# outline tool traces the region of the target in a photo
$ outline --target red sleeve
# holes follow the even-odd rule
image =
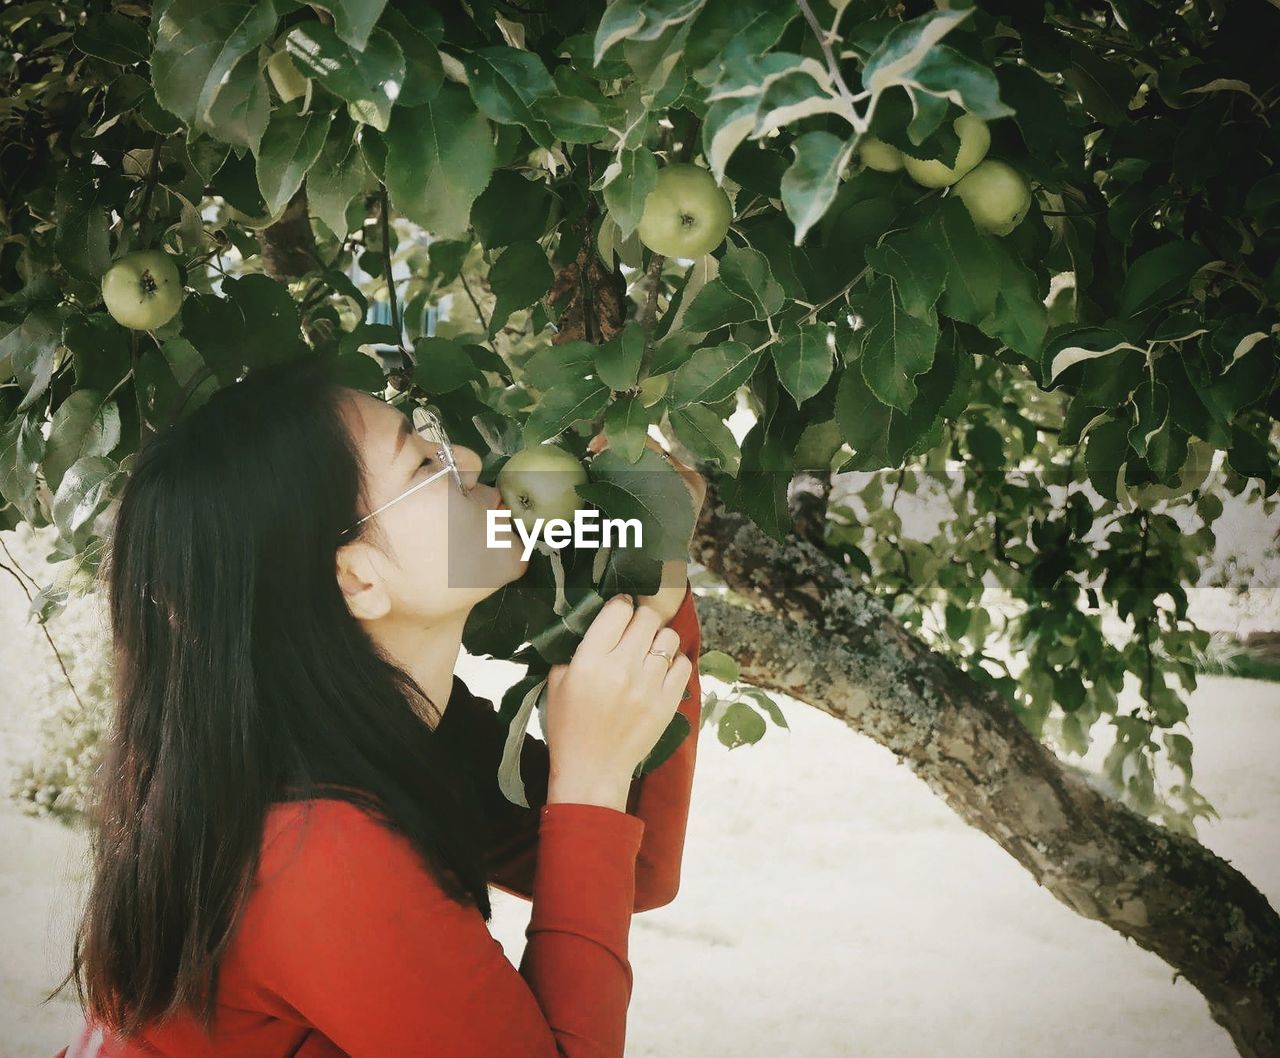
[[[257,887],[240,927],[245,965],[251,968],[255,986],[286,1004],[352,1058],[444,1054],[459,1058],[621,1058],[632,983],[628,946],[636,855],[645,826],[641,820],[605,806],[557,803],[539,809],[541,846],[526,948],[518,971],[512,966],[478,910],[451,900],[421,863],[409,841],[357,807],[334,799],[299,803],[264,853]]]
[[[526,808],[508,800],[497,784],[497,772],[507,734],[507,724],[489,701],[465,693],[447,707],[439,730],[457,739],[479,784],[491,830],[488,864],[490,883],[510,894],[532,900],[539,845],[538,810],[546,801],[550,754],[546,742],[528,733],[521,753],[521,773],[530,807]],[[697,660],[701,652],[700,628],[692,588],[687,586],[684,600],[667,625],[679,633],[682,650],[694,663],[687,687],[688,695],[678,707],[690,724],[690,734],[663,764],[632,782],[626,811],[644,821],[645,827],[636,867],[634,911],[639,912],[671,903],[678,890],[700,725],[701,697]]]

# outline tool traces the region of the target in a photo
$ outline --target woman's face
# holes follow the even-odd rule
[[[429,620],[466,611],[504,585],[522,576],[527,568],[518,538],[495,548],[487,547],[486,511],[495,508],[502,498],[495,487],[476,483],[483,462],[477,452],[454,443],[453,451],[467,494],[460,493],[452,475],[447,473],[393,504],[372,519],[386,540],[386,554],[367,541],[355,540],[339,548],[350,560],[340,578],[349,603],[358,617],[373,619],[389,615]],[[356,390],[349,390],[342,414],[363,454],[366,470],[367,511],[373,511],[443,468],[433,443],[413,432],[407,417],[391,405]]]

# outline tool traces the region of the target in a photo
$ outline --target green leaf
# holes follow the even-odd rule
[[[62,340],[72,354],[76,386],[109,392],[126,376],[131,366],[129,333],[104,312],[71,316],[63,327]]]
[[[719,413],[702,404],[691,404],[681,408],[671,409],[668,413],[670,424],[678,440],[692,452],[703,459],[716,461],[726,474],[737,476],[741,460],[741,451],[737,441]]]
[[[709,167],[719,184],[723,181],[728,160],[750,133],[755,124],[758,99],[754,97],[726,97],[711,103],[702,124],[701,133],[701,145]]]
[[[470,53],[465,64],[472,98],[480,111],[496,123],[523,126],[537,144],[545,148],[552,147],[555,139],[545,122],[535,116],[534,108],[540,100],[554,96],[558,89],[541,58],[531,52],[507,47],[487,47]]]
[[[188,125],[210,133],[226,142],[255,149],[266,126],[268,109],[266,84],[258,64],[258,49],[274,34],[278,15],[272,0],[171,0],[155,23],[155,49],[151,56],[151,77],[158,103]]]
[[[720,260],[718,275],[704,287],[690,304],[684,318],[685,329],[706,332],[730,322],[741,322],[752,319],[763,321],[775,315],[781,310],[785,297],[782,287],[773,277],[767,258],[759,251],[746,247],[730,246]],[[716,313],[723,313],[722,318],[716,318]]]
[[[537,178],[527,178],[515,170],[499,168],[495,171],[489,183],[475,201],[471,211],[471,223],[482,246],[490,251],[519,241],[538,240],[546,233],[554,197],[544,182]]]
[[[240,345],[243,364],[251,368],[288,360],[300,351],[301,342],[298,306],[284,285],[263,274],[245,274],[235,279],[223,279],[222,290],[240,312],[243,323]]]
[[[1125,350],[1142,353],[1143,349],[1128,342],[1120,332],[1111,328],[1076,327],[1056,333],[1044,348],[1041,371],[1042,386],[1051,387],[1067,369],[1078,363],[1110,355]]]
[[[490,181],[496,160],[490,124],[475,108],[465,87],[447,81],[434,100],[417,108],[395,110],[385,136],[387,144],[386,184],[395,208],[433,234],[445,238],[458,238],[466,232],[472,203]]]
[[[740,746],[754,744],[764,737],[766,730],[765,720],[753,709],[739,700],[730,703],[721,715],[717,724],[717,739],[730,750]]]
[[[695,18],[686,45],[684,59],[697,81],[705,86],[711,84],[725,67],[741,59],[765,54],[776,44],[789,23],[800,15],[799,9],[793,4],[780,4],[773,0],[707,0]]]
[[[993,239],[977,231],[964,205],[955,196],[948,196],[941,204],[934,216],[934,227],[947,269],[947,280],[940,311],[951,318],[979,326],[995,311],[1002,275],[1000,262],[993,248]]]
[[[718,183],[722,183],[727,161],[744,139],[764,137],[770,129],[793,119],[834,109],[839,111],[842,106],[832,92],[829,75],[818,61],[808,56],[785,52],[773,52],[759,57],[745,57],[735,63],[722,65],[720,76],[707,94],[710,104],[702,128],[702,145],[708,164]],[[770,94],[775,83],[779,86],[776,93]]]
[[[16,410],[22,413],[43,396],[49,386],[58,356],[61,327],[57,313],[51,306],[39,304],[22,321],[0,340],[0,365],[9,364],[9,369],[24,395]]]
[[[44,456],[46,443],[41,429],[43,411],[28,414],[18,413],[0,428],[0,497],[17,508],[23,519],[29,523],[37,522],[37,472]]]
[[[644,449],[650,421],[648,411],[636,395],[624,394],[615,399],[609,406],[605,415],[604,428],[609,447],[619,452],[629,464],[639,460]]]
[[[880,401],[902,411],[909,410],[918,393],[914,378],[928,370],[932,363],[939,335],[937,320],[920,319],[906,312],[900,303],[892,280],[881,276],[872,283],[862,308],[865,326],[862,333],[861,354],[858,366],[867,385]]]
[[[983,332],[999,338],[1010,348],[1038,363],[1048,326],[1047,310],[1030,270],[997,243],[995,249],[1000,278],[995,305],[991,316],[979,323]]]
[[[822,323],[801,324],[783,323],[779,329],[779,340],[771,347],[772,357],[780,381],[798,405],[818,393],[830,378],[833,368],[833,352],[829,343],[829,327]]]
[[[1063,80],[1076,90],[1086,111],[1105,125],[1119,125],[1128,119],[1128,103],[1136,91],[1137,82],[1126,67],[1103,57],[1091,48],[1073,43],[1070,49],[1071,65],[1062,72]]]
[[[942,340],[936,349],[933,365],[916,383],[919,395],[906,411],[884,404],[868,386],[857,363],[850,363],[840,375],[835,402],[835,417],[845,441],[853,448],[855,455],[842,469],[873,470],[900,467],[905,459],[927,435],[955,389],[963,371],[952,342]]]
[[[1094,427],[1088,434],[1085,443],[1085,466],[1090,482],[1098,493],[1113,503],[1118,501],[1117,486],[1118,476],[1123,470],[1128,450],[1127,437],[1129,427],[1127,422],[1117,419],[1110,419]]]
[[[645,332],[638,322],[632,320],[610,341],[597,347],[595,358],[596,373],[603,382],[613,390],[627,390],[636,387],[645,344]]]
[[[692,403],[712,404],[729,397],[752,376],[763,354],[738,341],[729,341],[715,347],[697,349],[686,363],[677,369],[672,379],[667,398],[674,409]]]
[[[320,154],[307,173],[306,180],[308,204],[315,215],[340,239],[345,238],[351,228],[346,213],[353,200],[373,185],[372,176],[353,137],[354,127],[349,115],[339,112],[329,126]]]
[[[522,436],[525,447],[536,444],[555,436],[577,422],[594,419],[604,411],[610,396],[609,389],[594,378],[571,380],[546,392],[526,422]]]
[[[1127,271],[1119,300],[1119,311],[1122,316],[1131,316],[1153,305],[1168,301],[1185,292],[1190,278],[1211,258],[1209,252],[1199,245],[1185,240],[1174,240],[1145,253],[1135,260]]]
[[[604,185],[603,194],[610,213],[618,223],[623,239],[628,238],[636,229],[642,217],[645,201],[657,184],[658,166],[654,155],[647,148],[641,147],[633,150],[623,150],[616,161],[611,164],[605,175],[609,182]]]
[[[700,674],[708,676],[726,683],[736,682],[740,677],[740,668],[736,659],[724,652],[717,650],[710,650],[703,653],[698,659],[698,670]]]
[[[391,112],[405,78],[405,57],[399,45],[389,32],[380,28],[371,33],[363,50],[356,50],[345,43],[333,29],[317,21],[309,21],[294,27],[285,39],[285,47],[301,73],[316,79],[327,89],[348,102],[348,110],[353,119],[385,132],[390,122]]]
[[[705,0],[614,0],[605,10],[595,34],[593,48],[594,65],[599,65],[606,54],[615,46],[625,40],[651,41],[660,37],[672,27],[677,25],[695,15]]]
[[[1032,67],[1013,63],[1004,63],[997,67],[996,72],[1004,97],[1018,100],[1014,119],[1030,153],[1042,161],[1052,164],[1060,160],[1077,173],[1083,166],[1083,132],[1073,121],[1062,93]]]
[[[73,39],[75,46],[84,53],[118,65],[127,66],[146,60],[150,56],[151,49],[145,24],[113,12],[92,14],[84,25],[75,30]]]
[[[773,699],[760,689],[752,687],[745,687],[741,692],[745,698],[749,699],[761,708],[776,725],[789,730],[789,727],[781,710]]]
[[[490,269],[488,279],[496,298],[493,315],[489,325],[489,336],[496,334],[514,311],[530,306],[544,296],[554,280],[554,273],[541,246],[535,241],[524,241],[513,244],[504,250]]]
[[[416,107],[434,98],[444,80],[443,65],[436,45],[431,38],[414,27],[397,8],[388,7],[382,18],[381,28],[391,33],[400,46],[405,58],[405,79],[394,104],[402,107]]]
[[[593,373],[596,347],[590,342],[574,340],[557,345],[546,345],[536,350],[521,366],[524,381],[528,385],[540,390],[551,390],[566,384],[573,384]]]
[[[104,393],[82,388],[72,393],[58,408],[53,417],[42,467],[49,489],[56,491],[67,469],[82,456],[108,456],[121,439],[121,422],[119,409],[114,401],[104,401]]]
[[[742,298],[717,279],[712,279],[704,284],[692,299],[681,306],[680,315],[676,321],[680,330],[686,333],[704,334],[729,324],[740,323],[758,319],[759,308],[752,298]]]
[[[537,99],[531,109],[534,116],[546,123],[554,137],[572,143],[594,143],[604,138],[609,127],[608,120],[595,101],[567,94],[558,94]]]
[[[414,381],[430,395],[443,394],[456,389],[471,380],[481,381],[483,377],[479,368],[460,343],[442,337],[429,337],[418,340],[414,348],[416,362],[413,373]]]
[[[386,0],[319,0],[314,6],[328,11],[334,16],[334,23],[338,36],[355,50],[363,50],[381,16],[386,5]]]
[[[98,282],[111,263],[109,229],[107,212],[94,203],[82,208],[70,208],[59,217],[54,246],[59,260],[70,275],[85,282]]]
[[[314,111],[306,115],[299,115],[282,106],[273,113],[264,139],[257,153],[257,180],[269,214],[273,214],[286,205],[301,186],[304,179],[321,154],[332,120],[332,114]]]
[[[915,116],[909,134],[913,142],[919,142],[941,122],[945,109],[940,102],[944,100],[987,120],[1014,114],[1014,110],[1000,101],[998,83],[992,70],[973,61],[940,41],[971,13],[971,9],[957,10],[935,10],[892,28],[868,58],[862,72],[863,85],[876,98],[892,87],[903,88],[910,98]]]
[[[122,486],[124,475],[113,460],[99,456],[85,456],[77,461],[66,471],[53,498],[52,510],[53,520],[64,540],[78,550],[86,542],[96,518],[111,502],[118,487]]]
[[[245,367],[254,368],[291,359],[303,349],[297,304],[284,286],[261,272],[223,279],[222,287],[225,297],[197,294],[186,297],[182,311],[182,333],[196,348],[224,386],[231,384]]]
[[[771,77],[767,86],[760,94],[754,121],[749,138],[755,140],[762,139],[772,132],[818,114],[848,115],[848,106],[838,94],[825,68],[811,58],[798,56],[801,66],[776,77]]]
[[[689,543],[694,526],[694,514],[687,487],[678,473],[657,452],[645,447],[637,461],[632,462],[610,446],[594,456],[588,467],[590,483],[578,487],[579,494],[595,503],[610,517],[639,518],[643,527],[643,546],[638,550],[645,555],[662,560],[687,558]]]
[[[930,221],[913,228],[892,233],[876,246],[866,248],[865,261],[875,272],[893,279],[897,296],[902,307],[908,314],[923,320],[931,319],[935,305],[944,288],[947,276],[947,257],[938,252],[936,230]]]
[[[853,140],[843,140],[828,132],[817,130],[802,134],[790,144],[795,158],[781,179],[781,192],[783,207],[795,226],[795,246],[801,245],[811,227],[824,216],[836,194],[841,174],[848,162],[853,148]]]

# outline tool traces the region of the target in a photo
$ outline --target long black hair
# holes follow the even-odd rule
[[[492,917],[482,857],[483,821],[453,762],[421,716],[441,713],[417,683],[378,648],[345,604],[334,570],[339,534],[361,515],[366,478],[360,451],[340,413],[347,388],[335,381],[329,361],[310,356],[249,373],[143,446],[120,497],[103,565],[111,631],[116,710],[99,777],[92,822],[94,866],[90,891],[75,941],[72,969],[53,995],[74,978],[81,1005],[91,1017],[123,1036],[132,1036],[150,1020],[184,1010],[213,1025],[218,969],[254,879],[265,818],[271,803],[328,797],[359,805],[409,840],[449,896]],[[356,532],[385,548],[373,518]]]

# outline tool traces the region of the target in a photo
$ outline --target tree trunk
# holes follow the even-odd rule
[[[1229,1032],[1241,1054],[1255,1058],[1280,1056],[1280,919],[1265,897],[1237,870],[1194,840],[1150,822],[1077,776],[1027,731],[999,695],[921,643],[877,599],[810,543],[792,536],[780,545],[743,516],[719,506],[713,480],[693,544],[696,558],[752,604],[748,608],[708,596],[697,600],[705,648],[722,650],[738,660],[745,681],[813,704],[893,751],[968,823],[990,836],[1062,902],[1081,915],[1103,922],[1165,960],[1206,997],[1212,1018]]]

